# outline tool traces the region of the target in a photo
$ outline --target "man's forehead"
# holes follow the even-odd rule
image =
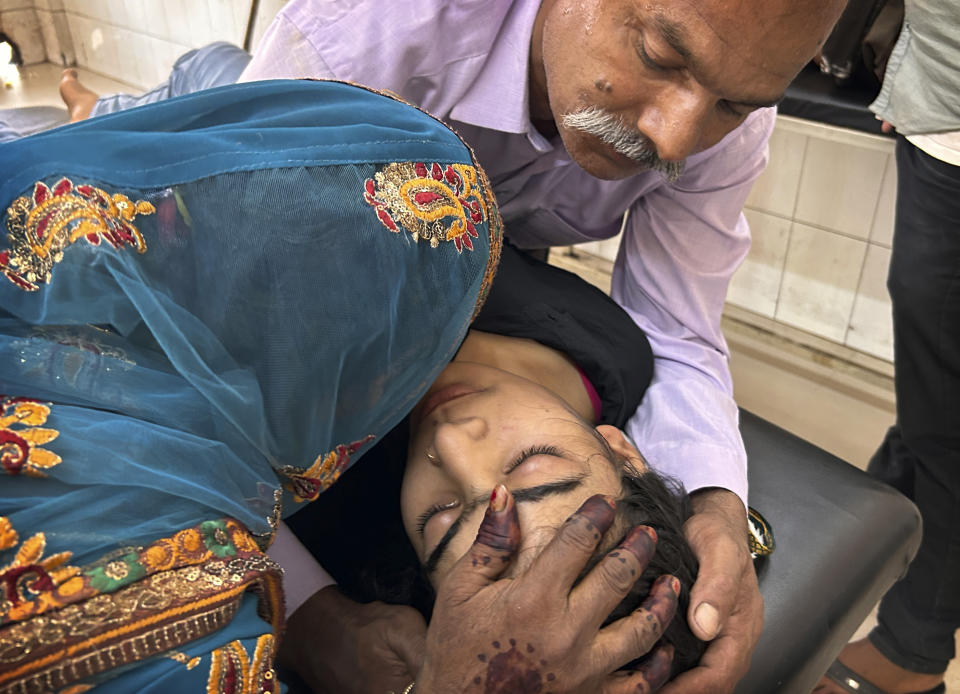
[[[760,105],[775,100],[822,43],[832,25],[829,13],[798,11],[797,7],[829,7],[839,0],[768,0],[658,0],[654,2],[633,0],[634,11],[645,27],[651,27],[686,61],[698,80],[730,101]]]

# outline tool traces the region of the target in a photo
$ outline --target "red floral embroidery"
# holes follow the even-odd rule
[[[45,423],[51,411],[50,406],[24,397],[5,397],[0,394],[0,469],[11,475],[23,474],[35,477],[45,477],[44,471],[63,462],[59,455],[40,447],[60,436],[58,430],[43,428],[39,426]]]
[[[293,493],[295,502],[313,501],[336,481],[348,466],[352,455],[367,443],[374,439],[374,435],[369,435],[363,439],[344,445],[339,445],[333,450],[322,456],[318,457],[311,467],[305,469],[288,466],[279,470],[291,480],[285,487]]]
[[[484,222],[487,216],[487,204],[474,167],[462,164],[445,165],[406,162],[390,164],[365,181],[364,200],[373,207],[379,220],[389,230],[397,234],[403,228],[410,232],[416,242],[422,238],[429,241],[431,247],[437,247],[441,241],[452,241],[458,252],[473,250],[473,239],[479,237],[476,225]]]
[[[82,238],[91,245],[99,246],[102,238],[117,249],[128,245],[133,246],[141,253],[146,252],[146,245],[141,234],[131,222],[136,216],[155,213],[154,205],[145,201],[131,201],[126,195],[111,194],[87,184],[75,185],[68,178],[62,178],[51,188],[42,182],[36,182],[32,196],[16,198],[7,211],[9,235],[11,248],[0,253],[0,268],[9,280],[25,291],[37,291],[39,282],[50,283],[53,265],[61,260],[65,249]]]

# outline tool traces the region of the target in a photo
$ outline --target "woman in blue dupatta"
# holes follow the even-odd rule
[[[466,146],[445,126],[409,105],[341,82],[261,82],[227,87],[77,124],[0,146],[0,200],[7,240],[0,242],[0,521],[0,692],[69,691],[280,691],[271,664],[283,614],[280,571],[265,553],[280,518],[317,495],[410,410],[454,354],[492,279],[500,249],[499,218],[484,177]]]

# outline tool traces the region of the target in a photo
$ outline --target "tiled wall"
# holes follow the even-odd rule
[[[23,61],[28,65],[46,61],[44,37],[35,5],[35,0],[0,0],[0,29],[10,37],[19,47]]]
[[[745,211],[754,239],[750,254],[732,280],[727,303],[887,361],[892,360],[892,328],[889,299],[885,287],[892,238],[896,179],[893,140],[784,116],[779,116],[770,144],[770,164],[749,195]],[[585,250],[613,260],[619,241],[614,239],[585,246]]]
[[[0,25],[20,45],[26,64],[47,61],[62,65],[79,65],[130,85],[133,90],[151,88],[166,78],[175,60],[188,50],[216,41],[227,41],[243,46],[250,19],[252,0],[0,0]],[[285,0],[260,0],[253,28],[254,47]]]
[[[250,12],[250,0],[55,0],[62,2],[76,58],[77,64],[142,89],[150,88],[165,79],[176,59],[190,49],[221,39],[242,45]]]

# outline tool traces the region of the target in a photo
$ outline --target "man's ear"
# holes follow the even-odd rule
[[[604,439],[613,452],[619,457],[626,460],[630,466],[634,468],[637,473],[641,473],[646,472],[649,466],[646,461],[637,449],[627,437],[620,429],[610,425],[599,425],[595,429]]]

